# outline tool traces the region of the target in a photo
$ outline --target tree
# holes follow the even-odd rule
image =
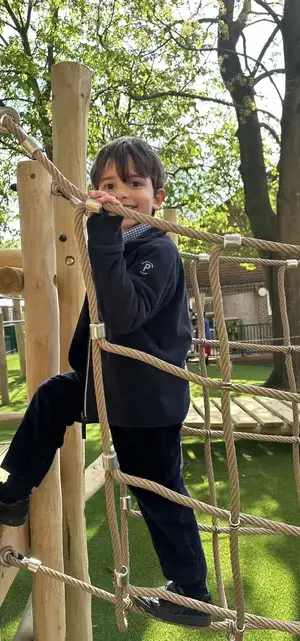
[[[298,179],[297,171],[300,156],[299,119],[299,62],[300,4],[297,0],[194,0],[184,1],[150,0],[145,4],[139,0],[109,0],[104,4],[97,0],[47,0],[43,3],[38,0],[0,0],[1,99],[6,103],[19,107],[22,119],[34,134],[41,137],[47,150],[51,154],[50,88],[49,73],[52,62],[64,59],[78,59],[91,66],[93,74],[93,94],[90,123],[89,156],[93,156],[98,145],[122,133],[142,135],[155,144],[167,166],[169,177],[169,205],[180,205],[182,219],[199,228],[215,223],[217,230],[231,224],[221,207],[243,188],[245,211],[254,236],[300,243]],[[299,281],[295,270],[287,278],[287,294],[292,336],[300,336],[300,322],[296,308]],[[283,336],[278,311],[278,298],[274,278],[270,278],[274,337]],[[261,24],[267,31],[259,51],[250,56],[249,49]],[[266,82],[271,87],[282,117],[265,104]],[[275,360],[272,384],[283,383],[282,358]],[[14,141],[6,139],[2,153],[18,154]],[[280,89],[280,79],[285,79],[286,90],[283,98]],[[277,201],[273,196],[278,184]],[[275,179],[270,182],[270,172]]]
[[[78,59],[92,68],[93,90],[89,128],[89,158],[93,157],[100,145],[121,134],[137,134],[149,139],[159,150],[168,172],[168,205],[178,207],[183,218],[195,225],[204,212],[206,220],[216,222],[215,209],[233,196],[240,186],[238,171],[238,147],[232,122],[224,123],[221,114],[215,113],[215,131],[208,131],[208,113],[200,114],[193,92],[185,92],[183,88],[192,85],[199,72],[206,82],[206,69],[198,69],[198,52],[180,49],[164,27],[164,20],[172,21],[176,12],[180,11],[180,2],[173,3],[171,10],[164,1],[147,8],[137,0],[127,3],[110,0],[104,5],[99,2],[70,2],[51,0],[43,3],[32,0],[25,2],[0,0],[0,46],[1,102],[19,109],[23,125],[42,142],[50,159],[52,154],[52,140],[50,106],[51,93],[50,80],[51,64],[64,59]],[[12,195],[8,188],[14,181],[15,163],[20,154],[17,143],[10,137],[1,137],[0,145],[6,164],[5,172],[0,168],[0,184],[4,212]],[[159,94],[163,86],[165,94],[143,99],[149,87]],[[201,47],[208,35],[201,32],[195,36],[195,43]],[[220,221],[225,229],[227,219],[223,210]],[[235,147],[234,160],[228,158]]]
[[[222,0],[219,11],[218,46],[220,70],[223,81],[232,98],[238,121],[238,133],[241,161],[241,174],[244,187],[246,212],[254,235],[269,240],[276,240],[289,243],[300,243],[298,167],[300,159],[300,55],[299,51],[300,35],[300,4],[295,0],[285,0],[282,15],[277,14],[275,9],[282,3],[268,3],[263,0],[255,1],[274,22],[274,27],[263,47],[254,66],[251,70],[245,53],[244,69],[236,50],[251,13],[251,1],[245,0],[239,15],[234,19],[234,0]],[[286,89],[282,104],[282,114],[280,144],[279,175],[279,186],[276,210],[271,204],[263,148],[260,122],[256,105],[255,88],[261,77],[271,77],[284,69],[263,70],[256,78],[257,70],[277,34],[281,35],[284,52],[284,65]],[[298,344],[300,336],[300,321],[296,303],[299,298],[300,277],[297,272],[287,274],[286,290],[291,332]],[[273,329],[274,337],[282,337],[282,328],[280,320],[277,282],[273,272],[269,276],[273,315]],[[273,372],[269,380],[270,385],[275,386],[287,384],[283,366],[283,358],[279,356],[275,359]],[[298,386],[300,382],[299,358],[294,360]]]

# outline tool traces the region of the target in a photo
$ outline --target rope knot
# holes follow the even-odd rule
[[[10,546],[4,546],[0,551],[0,565],[4,566],[5,567],[12,567],[12,564],[9,557],[13,557],[18,560],[22,560],[24,558],[14,547]]]

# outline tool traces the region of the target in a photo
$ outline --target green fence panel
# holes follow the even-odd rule
[[[5,342],[6,348],[6,353],[10,353],[18,351],[17,350],[17,343],[16,336],[15,325],[8,325],[4,327]]]

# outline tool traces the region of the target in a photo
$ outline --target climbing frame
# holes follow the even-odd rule
[[[300,247],[233,235],[221,235],[197,231],[181,225],[146,216],[118,205],[106,205],[109,212],[210,244],[212,248],[210,255],[185,255],[190,261],[199,327],[199,346],[200,374],[189,372],[143,352],[106,341],[104,324],[99,322],[97,302],[84,235],[84,220],[87,211],[98,211],[98,204],[65,178],[42,152],[35,141],[31,141],[10,115],[2,115],[1,125],[15,136],[33,159],[42,164],[53,177],[55,193],[60,194],[76,207],[75,228],[89,304],[95,386],[103,449],[103,460],[108,521],[110,527],[115,569],[114,595],[47,567],[39,562],[20,555],[9,546],[0,550],[0,562],[5,566],[23,567],[79,588],[89,593],[114,603],[119,631],[127,629],[127,611],[141,611],[134,598],[141,596],[163,597],[169,601],[211,613],[215,619],[210,629],[225,633],[230,640],[242,641],[246,630],[253,629],[280,630],[300,635],[300,621],[281,621],[245,612],[243,581],[240,565],[239,539],[244,534],[300,535],[300,527],[241,512],[235,439],[247,439],[290,444],[292,452],[297,500],[300,504],[299,425],[299,408],[300,396],[297,392],[293,366],[292,352],[300,352],[300,346],[291,344],[285,293],[285,277],[288,270],[299,268]],[[196,402],[183,431],[204,438],[210,497],[210,502],[206,503],[177,493],[151,481],[124,474],[119,468],[116,454],[112,448],[105,404],[101,366],[101,350],[139,360],[168,373],[198,384],[203,388],[203,407]],[[180,504],[188,506],[212,517],[211,526],[199,526],[200,530],[211,531],[218,590],[219,605],[212,605],[156,589],[136,587],[129,581],[128,516],[140,517],[139,513],[132,510],[127,491],[127,485],[144,488]],[[231,381],[230,349],[234,344],[228,341],[219,276],[220,264],[224,259],[244,262],[248,259],[228,256],[226,252],[235,251],[243,246],[281,255],[280,259],[249,259],[277,269],[280,307],[283,326],[284,346],[260,345],[260,351],[284,353],[288,376],[290,391],[272,390],[249,384],[238,384]],[[208,261],[216,325],[219,341],[205,341],[203,315],[196,274],[197,260]],[[212,441],[215,436],[224,439],[227,457],[230,494],[230,510],[225,510],[217,505],[212,458]],[[228,609],[220,561],[219,536],[223,532],[228,533],[235,602],[235,610]],[[221,378],[218,382],[207,377],[203,346],[207,343],[219,346]],[[266,408],[266,400],[269,408],[274,399],[274,419],[284,417],[284,424],[289,426],[290,434],[265,434],[261,428],[266,421],[262,410]],[[121,482],[121,520],[119,528],[113,486],[116,480]],[[212,429],[211,408],[218,410],[219,423],[217,431]],[[241,411],[246,412],[251,432],[241,428]],[[221,399],[211,404],[209,394],[211,389],[220,390]],[[195,418],[198,413],[203,421],[200,427],[196,426]],[[242,400],[235,398],[232,405],[231,398],[234,393],[243,395]],[[219,527],[219,519],[229,522],[226,527]],[[244,395],[253,401],[249,410]],[[243,343],[243,348],[254,349],[252,344]],[[286,407],[286,412],[279,408],[278,401]],[[259,426],[255,432],[251,419]]]

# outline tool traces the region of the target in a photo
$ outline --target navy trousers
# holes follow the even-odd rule
[[[84,394],[84,378],[74,372],[56,376],[44,382],[38,389],[32,399],[1,466],[13,476],[22,477],[33,487],[39,486],[50,467],[58,448],[62,446],[66,427],[81,419]],[[130,490],[136,498],[148,528],[165,577],[181,586],[190,586],[197,584],[199,593],[205,593],[207,568],[195,517],[192,509],[179,505],[151,492],[131,486]],[[159,428],[127,428],[110,425],[112,437],[121,470],[125,473],[152,480],[178,492],[188,495],[182,478],[180,424]]]

